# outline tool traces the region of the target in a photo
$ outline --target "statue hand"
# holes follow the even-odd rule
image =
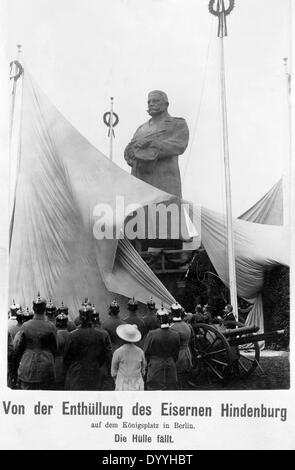
[[[145,149],[146,148],[150,145],[151,141],[151,140],[143,138],[138,140],[134,143],[134,147],[141,149]]]
[[[135,160],[135,158],[133,150],[131,146],[127,146],[126,150],[125,148],[124,156],[125,160],[129,166],[133,167]]]

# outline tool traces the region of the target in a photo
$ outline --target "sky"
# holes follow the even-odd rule
[[[7,63],[16,56],[16,44],[23,44],[22,61],[49,98],[71,123],[94,145],[105,154],[110,150],[107,129],[103,122],[103,114],[110,108],[110,97],[114,96],[114,110],[121,120],[115,129],[114,162],[129,172],[129,168],[123,159],[124,149],[138,126],[147,120],[147,93],[154,89],[162,89],[167,93],[170,101],[169,111],[171,115],[186,118],[190,131],[190,140],[187,150],[179,159],[181,171],[184,198],[218,211],[225,211],[223,156],[222,152],[219,69],[220,65],[220,40],[217,36],[217,19],[208,13],[208,0],[0,0],[2,11],[2,55]],[[288,122],[286,80],[283,58],[290,57],[290,0],[236,0],[235,8],[227,18],[228,36],[224,40],[229,142],[233,215],[238,216],[264,195],[280,178],[288,166]]]

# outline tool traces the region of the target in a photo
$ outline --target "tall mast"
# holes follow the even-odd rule
[[[11,146],[12,136],[13,126],[14,116],[15,102],[17,86],[18,79],[19,79],[23,72],[23,69],[20,62],[21,47],[22,47],[19,43],[17,46],[17,59],[11,62],[10,65],[10,79],[13,80],[11,99],[10,117],[9,140],[9,147],[11,152]]]
[[[15,199],[15,193],[12,197],[12,193],[15,192],[16,188],[12,189],[12,158],[13,160],[12,151],[13,129],[14,125],[15,103],[16,99],[17,85],[19,79],[23,74],[23,68],[21,64],[20,59],[21,49],[22,47],[19,43],[17,46],[17,59],[10,62],[10,80],[13,80],[12,84],[11,101],[10,112],[9,135],[9,174],[8,199],[9,221],[9,251],[10,249],[12,235],[14,219]]]
[[[227,34],[226,16],[234,9],[234,0],[229,0],[228,5],[226,9],[224,0],[210,0],[209,5],[209,12],[218,17],[218,35],[220,46],[220,78],[221,100],[222,122],[223,159],[224,159],[225,182],[226,202],[226,214],[227,236],[228,266],[229,264],[229,277],[230,299],[233,310],[236,320],[238,320],[238,310],[237,295],[236,278],[235,259],[234,240],[232,216],[231,189],[230,167],[229,154],[228,128],[227,115],[226,87],[225,76],[224,45],[223,39]]]
[[[291,92],[291,75],[289,66],[288,62],[288,58],[284,58],[283,60],[285,72],[286,92],[287,116],[287,151],[288,159],[286,167],[286,174],[283,183],[283,188],[284,214],[284,225],[290,225],[290,214],[291,202],[292,190],[291,185],[292,163],[292,125]]]
[[[114,131],[114,127],[118,124],[119,120],[119,119],[118,115],[114,112],[113,107],[114,99],[112,96],[110,99],[110,112],[108,112],[104,113],[103,120],[109,129],[108,132],[108,137],[110,138],[109,151],[109,157],[112,162],[113,159],[113,139],[115,136]]]

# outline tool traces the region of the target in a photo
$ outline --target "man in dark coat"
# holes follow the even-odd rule
[[[77,326],[69,317],[69,310],[67,306],[62,302],[61,301],[61,306],[57,309],[58,314],[62,314],[67,316],[68,318],[67,327],[67,331],[72,332],[70,331],[74,331],[77,327]]]
[[[180,349],[178,359],[176,364],[178,380],[178,384],[180,389],[186,389],[188,384],[189,373],[192,367],[192,356],[190,348],[191,341],[192,331],[191,327],[184,321],[183,316],[183,310],[180,304],[176,303],[171,306],[171,310],[172,320],[171,329],[178,332],[180,337]]]
[[[17,316],[17,311],[18,313],[20,309],[20,305],[16,304],[14,300],[10,308],[9,314],[8,327],[8,333],[12,335],[12,337],[14,336],[14,332],[15,328],[18,323]]]
[[[160,319],[161,326],[155,330],[151,330],[148,334],[145,340],[144,349],[148,366],[147,371],[147,377],[146,381],[148,390],[174,390],[178,389],[176,363],[178,359],[180,347],[180,338],[179,333],[171,329],[169,323],[169,314],[167,310],[162,307],[157,313]]]
[[[123,342],[118,336],[116,332],[117,327],[122,324],[125,324],[125,321],[122,320],[119,314],[120,312],[120,308],[117,302],[114,300],[111,304],[109,308],[109,318],[102,323],[102,328],[108,332],[109,334],[112,345],[113,351],[120,347],[123,343]]]
[[[143,320],[137,315],[138,305],[137,301],[133,298],[128,301],[127,308],[129,312],[129,315],[124,320],[125,323],[130,324],[136,324],[143,337],[144,335],[145,329],[145,325]]]
[[[99,312],[97,312],[94,305],[92,307],[93,311],[92,318],[93,327],[98,330],[104,335],[106,348],[106,359],[101,369],[102,373],[102,390],[114,390],[115,386],[114,380],[111,375],[111,365],[113,353],[112,345],[109,334],[106,330],[102,328],[100,320]]]
[[[152,297],[147,303],[147,313],[144,317],[143,319],[145,326],[145,334],[146,334],[151,330],[152,330],[156,329],[160,327],[160,321],[157,315],[156,310],[156,306],[155,302]]]
[[[131,174],[144,181],[162,190],[180,197],[182,196],[180,174],[178,162],[178,156],[184,152],[188,144],[189,132],[186,122],[183,118],[176,118],[169,115],[167,110],[169,105],[168,99],[166,93],[156,90],[149,93],[148,98],[148,112],[151,117],[149,121],[145,123],[137,129],[131,141],[127,146],[124,153],[124,157],[128,165],[132,167]]]
[[[37,300],[33,302],[34,318],[24,323],[19,333],[19,338],[16,347],[15,356],[18,367],[18,378],[22,389],[38,390],[39,389],[52,389],[55,377],[54,360],[57,350],[57,341],[56,337],[57,331],[55,326],[45,318],[46,300],[41,298],[39,294]]]
[[[65,387],[66,390],[101,390],[103,378],[103,374],[101,369],[106,360],[106,352],[107,348],[105,336],[102,332],[97,329],[93,328],[92,318],[93,310],[91,306],[87,306],[80,309],[80,315],[81,323],[80,327],[69,333],[69,340],[67,350],[64,357],[64,364],[67,370],[66,374]]]

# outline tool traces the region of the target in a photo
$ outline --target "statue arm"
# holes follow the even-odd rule
[[[180,155],[184,152],[187,147],[189,138],[189,130],[185,120],[181,119],[177,119],[173,129],[169,133],[167,137],[160,138],[155,141],[155,144],[151,145],[157,147],[159,151],[158,158],[163,158],[173,156]]]
[[[134,164],[135,160],[134,145],[139,137],[137,137],[140,126],[136,131],[130,142],[129,142],[124,151],[124,158],[128,165],[132,167]]]
[[[124,158],[128,165],[132,167],[134,165],[135,157],[132,143],[130,142],[125,149],[124,154]]]

